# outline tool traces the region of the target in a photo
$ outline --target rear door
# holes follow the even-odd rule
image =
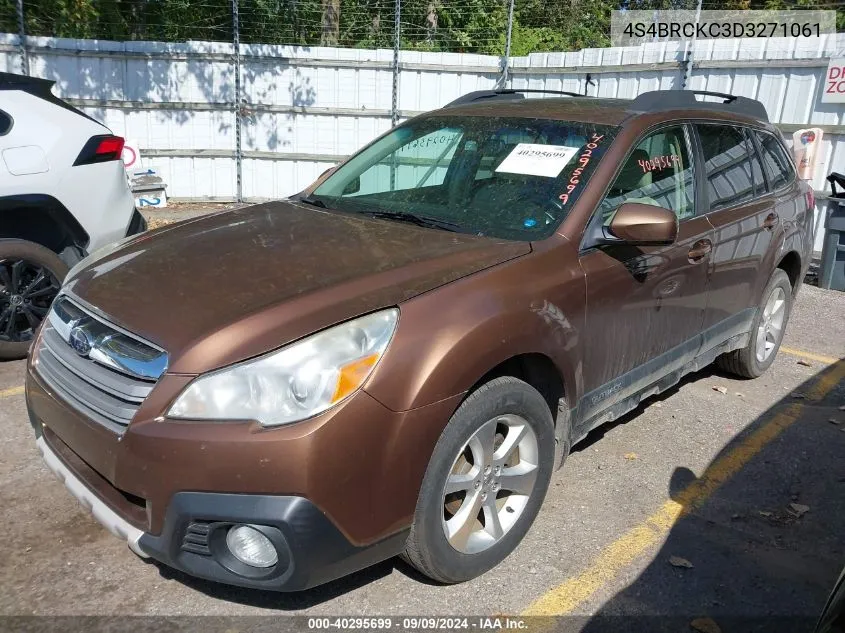
[[[701,123],[695,125],[700,147],[700,154],[705,173],[706,216],[714,228],[714,247],[712,255],[709,299],[703,322],[703,352],[712,349],[731,337],[740,335],[749,329],[757,306],[762,265],[774,239],[782,239],[782,229],[773,196],[768,194],[760,160],[750,130],[744,127],[721,124]]]
[[[700,171],[691,148],[690,129],[684,125],[675,124],[647,133],[629,154],[591,222],[609,223],[616,209],[624,202],[638,202],[660,206],[674,211],[680,221],[677,241],[669,246],[641,247],[618,245],[594,247],[582,252],[581,259],[587,282],[587,313],[584,334],[584,378],[585,394],[579,406],[579,417],[586,422],[681,366],[697,353],[700,343],[699,333],[706,305],[708,260],[712,241],[712,228],[705,216],[697,214],[696,172]]]

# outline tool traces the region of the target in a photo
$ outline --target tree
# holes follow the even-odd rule
[[[322,0],[323,13],[322,14],[322,26],[321,45],[326,46],[337,46],[339,42],[340,24],[340,0]]]

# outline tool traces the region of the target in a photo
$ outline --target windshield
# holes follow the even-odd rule
[[[414,119],[394,129],[351,158],[311,193],[310,201],[336,210],[412,219],[429,226],[506,239],[535,240],[551,235],[570,210],[616,133],[616,127],[544,119],[454,116],[433,116]]]

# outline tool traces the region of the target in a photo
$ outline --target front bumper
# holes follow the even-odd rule
[[[308,588],[393,556],[402,550],[430,454],[459,397],[403,413],[392,412],[363,391],[326,413],[301,423],[266,430],[255,423],[182,423],[159,416],[192,378],[165,374],[121,435],[95,422],[70,405],[44,383],[33,366],[38,362],[37,349],[28,366],[26,396],[31,423],[46,463],[95,517],[141,556],[149,556],[192,575],[234,585],[286,591]],[[246,575],[233,572],[222,555],[215,556],[215,536],[234,524],[255,524],[277,531],[280,565],[270,574]],[[212,549],[204,553],[184,547],[186,536],[197,529],[209,531]]]
[[[48,468],[64,483],[67,488],[83,507],[89,510],[99,523],[115,536],[126,541],[132,551],[144,558],[149,556],[140,548],[139,541],[143,532],[131,524],[113,510],[95,495],[64,463],[46,442],[43,434],[36,439],[36,446]]]
[[[184,492],[175,494],[169,507],[164,530],[160,536],[142,535],[138,544],[142,550],[161,562],[194,576],[228,584],[254,588],[284,591],[304,590],[341,577],[397,555],[403,550],[408,533],[407,529],[371,545],[360,547],[352,545],[318,507],[303,497]],[[237,524],[257,525],[276,547],[279,563],[268,569],[250,568],[234,559],[228,551],[224,540],[228,529]]]
[[[337,528],[313,503],[302,497],[188,492],[177,493],[170,502],[161,534],[156,536],[139,530],[102,501],[63,461],[47,442],[43,434],[36,441],[36,445],[49,469],[60,479],[75,498],[112,534],[125,541],[133,552],[144,558],[150,557],[193,576],[223,583],[253,588],[283,591],[304,590],[340,577],[394,556],[403,550],[408,531],[403,530],[379,542],[363,547],[353,546]],[[232,557],[224,544],[227,529],[238,524],[258,525],[276,547],[279,563],[267,569],[250,568]]]

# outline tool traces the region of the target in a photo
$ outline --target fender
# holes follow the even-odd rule
[[[438,290],[436,298],[427,292],[400,305],[400,318],[398,328],[387,354],[366,386],[367,392],[393,411],[407,411],[465,393],[489,372],[508,359],[525,354],[542,354],[558,369],[570,406],[581,397],[581,359],[577,354],[579,335],[583,327],[586,289],[584,276],[577,261],[577,254],[566,239],[557,236],[538,244],[531,254],[462,279]],[[402,323],[432,322],[441,324],[434,337],[423,337]],[[548,270],[560,270],[560,278],[550,279]]]

